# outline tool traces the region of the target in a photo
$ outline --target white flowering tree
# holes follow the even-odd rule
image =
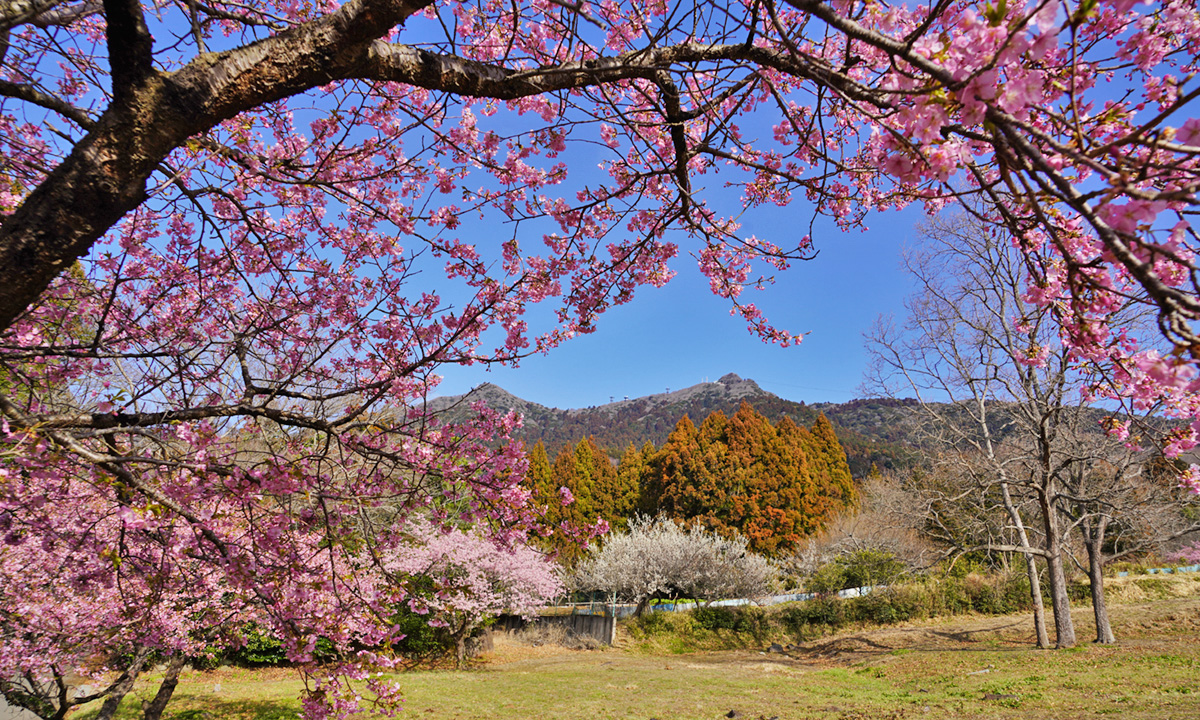
[[[628,532],[616,534],[606,538],[602,547],[594,547],[572,576],[571,583],[576,590],[604,591],[613,598],[637,604],[636,614],[640,616],[654,599],[691,599],[710,601],[722,598],[760,597],[767,594],[773,585],[774,572],[768,560],[747,550],[747,540],[739,535],[729,538],[713,534],[697,526],[685,530],[669,518],[640,516],[630,521]]]

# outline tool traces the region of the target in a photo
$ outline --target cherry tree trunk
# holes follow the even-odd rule
[[[163,712],[169,702],[178,683],[178,679],[185,662],[183,655],[178,655],[173,656],[167,666],[166,673],[154,698],[144,707],[144,720],[160,720]]]
[[[94,720],[112,720],[120,704],[124,698],[132,689],[135,682],[151,654],[149,649],[144,647],[138,649],[121,679],[111,687],[99,711]]]

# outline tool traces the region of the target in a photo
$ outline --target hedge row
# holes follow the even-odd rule
[[[843,598],[833,595],[767,608],[752,606],[728,607],[702,607],[692,612],[687,620],[668,617],[672,613],[651,613],[636,621],[635,633],[649,635],[699,631],[741,635],[761,644],[769,639],[786,637],[798,640],[835,631],[847,626],[870,624],[880,625],[939,616],[971,613],[1004,614],[1029,610],[1032,605],[1028,581],[1024,576],[987,576],[970,574],[964,577],[928,578],[920,582],[882,589],[861,597]]]

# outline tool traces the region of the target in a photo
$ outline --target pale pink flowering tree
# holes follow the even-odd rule
[[[472,531],[455,528],[443,528],[427,523],[415,523],[410,528],[411,544],[398,550],[385,566],[389,573],[434,579],[432,593],[411,599],[412,608],[429,614],[432,623],[445,628],[455,643],[457,661],[465,659],[466,641],[484,620],[502,613],[530,616],[564,591],[556,565],[542,554],[523,544],[505,544]]]
[[[1182,548],[1174,554],[1170,558],[1183,562],[1200,563],[1200,542],[1194,542],[1189,545]]]
[[[931,210],[970,195],[1028,258],[1030,300],[1052,312],[1077,359],[1106,371],[1097,393],[1144,407],[1158,406],[1186,421],[1168,449],[1189,451],[1200,436],[1194,213],[1200,131],[1196,113],[1200,18],[1193,0],[1034,0],[1005,3],[947,0],[926,4],[804,0],[645,2],[350,0],[344,3],[0,0],[0,410],[7,422],[3,522],[21,525],[58,486],[84,484],[100,515],[148,525],[132,534],[168,552],[159,523],[191,536],[186,556],[252,601],[295,641],[288,649],[302,660],[315,633],[331,633],[347,650],[390,633],[378,610],[390,590],[354,585],[358,565],[377,565],[402,542],[404,521],[415,514],[500,528],[528,523],[517,483],[524,461],[501,440],[515,421],[486,412],[462,427],[441,426],[419,409],[440,365],[514,361],[593,328],[601,312],[672,276],[666,264],[682,247],[696,256],[716,292],[764,339],[790,345],[799,336],[771,325],[743,290],[767,282],[813,250],[811,238],[745,238],[735,218],[746,209],[801,200],[852,230],[873,210],[921,203]],[[1109,323],[1125,296],[1152,306],[1172,352]],[[350,712],[346,697],[316,689],[305,700],[309,714]],[[538,325],[537,303],[553,307],[555,321]],[[42,542],[31,528],[10,545]]]

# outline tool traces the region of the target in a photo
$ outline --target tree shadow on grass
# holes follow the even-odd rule
[[[966,644],[981,642],[976,636],[983,634],[998,633],[1029,626],[1029,622],[1022,620],[999,626],[993,626],[971,630],[945,631],[928,629],[929,634],[959,643]]]
[[[797,658],[824,659],[849,654],[861,656],[878,655],[902,651],[966,652],[985,650],[991,652],[1024,649],[1019,645],[995,645],[984,641],[1004,640],[1012,631],[1022,629],[1027,623],[1023,620],[1001,625],[994,625],[976,629],[954,630],[940,630],[929,628],[887,629],[881,632],[889,637],[879,638],[880,633],[871,632],[836,636],[820,641],[813,641],[796,648],[790,654]],[[1030,647],[1034,643],[1030,637]]]
[[[243,700],[233,701],[220,701],[214,700],[207,703],[207,708],[193,708],[172,713],[169,707],[162,720],[225,720],[226,718],[240,720],[294,720],[297,716],[297,706],[293,703]]]
[[[234,700],[222,700],[215,698],[200,699],[193,696],[186,698],[174,709],[169,704],[162,716],[164,720],[293,720],[298,716],[298,708],[294,702],[278,701]],[[121,706],[116,715],[116,720],[142,720],[142,711],[139,703],[131,702],[127,699]],[[99,702],[94,708],[90,707],[72,716],[72,720],[92,720],[99,712]]]

